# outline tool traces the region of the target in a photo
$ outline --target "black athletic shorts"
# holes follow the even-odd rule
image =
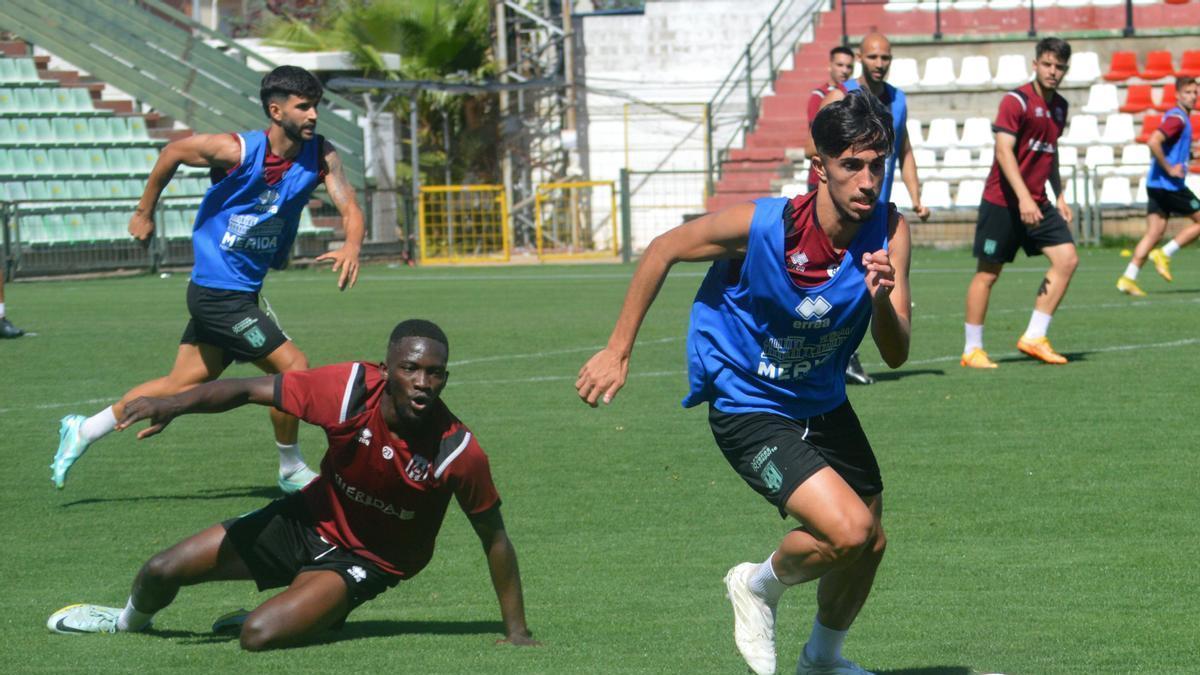
[[[273,318],[259,306],[259,293],[253,292],[214,289],[190,283],[187,290],[187,306],[191,317],[179,342],[185,344],[209,344],[223,349],[226,366],[233,361],[252,362],[266,357],[289,339]]]
[[[273,501],[261,509],[223,523],[229,539],[250,571],[260,591],[290,585],[300,572],[318,570],[329,570],[338,573],[346,583],[352,609],[400,583],[400,577],[388,573],[372,562],[350,551],[341,549],[324,540],[317,532],[301,492]]]
[[[1190,216],[1200,210],[1200,201],[1189,188],[1185,187],[1177,191],[1152,188],[1147,188],[1147,213],[1161,215],[1168,218],[1172,214]]]
[[[1029,228],[1021,220],[1018,209],[993,204],[986,200],[981,200],[976,227],[973,254],[978,259],[994,263],[1008,263],[1014,260],[1018,249],[1023,248],[1027,256],[1039,255],[1044,248],[1060,244],[1073,243],[1073,238],[1068,224],[1055,206],[1048,201],[1040,204],[1042,218],[1036,227]]]
[[[793,419],[766,413],[725,413],[710,406],[709,421],[715,440],[729,463],[748,485],[770,502],[786,517],[785,505],[792,492],[807,479],[826,466],[833,468],[858,495],[865,497],[880,494],[883,489],[879,466],[859,421],[848,400],[832,411],[806,419]]]

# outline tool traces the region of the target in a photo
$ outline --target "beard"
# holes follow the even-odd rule
[[[291,123],[285,120],[280,123],[281,128],[289,139],[298,143],[302,143],[306,140],[303,133],[306,127],[302,124]],[[315,132],[315,126],[311,127]]]

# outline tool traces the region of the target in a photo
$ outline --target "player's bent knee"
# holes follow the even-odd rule
[[[837,566],[849,565],[859,559],[866,551],[871,550],[878,537],[873,524],[869,519],[865,520],[849,517],[841,524],[826,534],[828,549],[827,555],[829,562]]]
[[[246,651],[262,651],[280,648],[286,646],[282,635],[270,625],[271,623],[268,619],[251,615],[247,619],[242,628],[239,639],[240,647]]]
[[[158,583],[183,583],[183,566],[176,558],[171,549],[157,554],[145,563],[141,571],[141,576],[146,579]]]

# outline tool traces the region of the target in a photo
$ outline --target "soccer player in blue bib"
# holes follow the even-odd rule
[[[763,198],[696,219],[656,237],[643,254],[608,344],[582,367],[575,387],[585,403],[610,402],[625,382],[636,334],[669,269],[677,262],[713,262],[693,304],[687,343],[690,389],[682,404],[687,407],[707,403],[714,439],[735,471],[782,514],[800,522],[762,563],[739,563],[725,577],[735,616],[735,644],[756,674],[775,673],[775,607],[787,587],[819,578],[817,617],[797,668],[798,673],[866,673],[840,654],[845,635],[866,599],[884,551],[880,471],[868,441],[846,396],[843,371],[868,329],[887,364],[895,369],[908,359],[910,338],[909,231],[905,219],[879,197],[894,139],[889,111],[874,97],[854,95],[824,107],[813,122],[819,189],[795,199]]]
[[[115,403],[92,416],[68,415],[61,420],[59,446],[51,466],[53,483],[62,489],[68,471],[91,444],[113,431],[127,403],[139,397],[167,397],[216,378],[234,361],[252,362],[267,374],[307,369],[307,359],[260,304],[259,293],[268,269],[285,267],[302,212],[315,188],[323,182],[341,216],[346,238],[344,247],[316,258],[333,262],[341,290],[355,285],[364,230],[363,217],[334,147],[315,132],[323,89],[319,80],[305,69],[282,65],[263,77],[259,98],[271,125],[264,131],[194,136],[167,144],[153,168],[143,195],[128,225],[132,237],[147,244],[156,229],[153,217],[159,197],[181,164],[212,169],[214,183],[202,200],[193,229],[194,264],[186,298],[190,319],[183,333],[172,370],[166,376],[136,386]],[[298,419],[273,408],[270,412],[280,459],[278,485],[286,492],[297,491],[316,476],[305,463],[298,446]]]

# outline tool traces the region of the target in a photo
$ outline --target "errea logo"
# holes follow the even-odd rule
[[[373,435],[369,428],[363,428],[360,432],[357,439],[359,443],[365,445],[370,446]]]
[[[832,309],[832,305],[822,296],[818,296],[814,299],[806,296],[794,309],[803,319],[808,320],[822,318]]]
[[[355,565],[346,570],[348,573],[355,581],[360,583],[366,579],[367,575],[366,571],[361,566]]]

